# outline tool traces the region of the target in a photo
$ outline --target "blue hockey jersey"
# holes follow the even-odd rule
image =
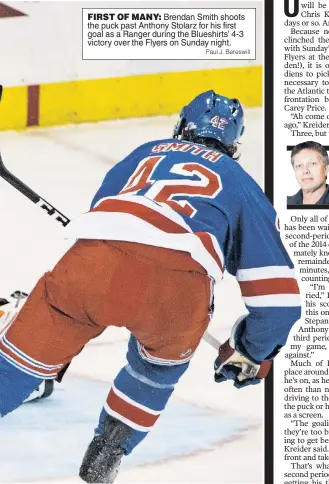
[[[209,276],[217,281],[221,279],[225,269],[236,278],[240,286],[242,297],[249,313],[242,343],[250,355],[257,361],[272,358],[285,343],[291,327],[300,318],[300,297],[292,263],[280,239],[277,216],[273,207],[257,184],[238,163],[222,153],[204,146],[174,139],[152,141],[140,146],[110,170],[92,201],[91,210],[71,222],[66,228],[68,237],[128,241],[186,251],[207,270]]]

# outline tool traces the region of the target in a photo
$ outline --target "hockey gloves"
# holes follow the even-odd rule
[[[271,368],[272,362],[268,360],[267,361],[259,362],[254,361],[237,350],[236,347],[243,333],[245,325],[245,320],[246,316],[241,316],[233,326],[230,339],[228,340],[220,346],[218,356],[214,363],[215,375],[215,381],[219,383],[228,380],[233,380],[235,388],[242,388],[246,386],[260,383],[261,380],[266,377]]]

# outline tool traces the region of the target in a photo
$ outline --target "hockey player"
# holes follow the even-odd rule
[[[214,282],[221,280],[225,269],[237,278],[248,313],[233,326],[231,338],[222,345],[215,363],[215,381],[220,382],[231,379],[238,388],[257,383],[268,374],[271,362],[285,342],[292,326],[300,316],[300,298],[292,264],[281,242],[275,211],[259,187],[235,160],[238,142],[243,130],[243,111],[239,102],[209,91],[199,95],[183,109],[172,138],[153,141],[140,146],[109,171],[93,200],[91,210],[67,225],[67,236],[78,240],[53,269],[40,279],[14,322],[0,340],[0,411],[2,416],[18,407],[43,379],[54,379],[59,371],[77,355],[88,341],[102,333],[108,325],[125,326],[131,333],[127,354],[127,364],[116,377],[100,415],[98,424],[80,468],[80,477],[87,482],[113,483],[122,457],[131,452],[154,426],[181,376],[186,370],[212,315]]]

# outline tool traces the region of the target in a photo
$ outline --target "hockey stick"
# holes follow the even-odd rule
[[[5,166],[0,153],[0,177],[1,177],[35,204],[39,206],[41,209],[45,210],[48,215],[54,217],[57,222],[61,223],[64,227],[71,221],[66,216],[54,207],[51,203],[47,201],[16,177],[5,167]]]
[[[55,208],[54,206],[44,199],[11,173],[5,166],[2,159],[1,154],[0,155],[0,177],[6,181],[30,200],[41,208],[45,210],[48,215],[53,217],[65,227],[70,221],[67,217]],[[221,344],[217,339],[206,331],[203,336],[203,339],[214,348],[218,350]],[[65,372],[68,366],[61,370],[62,376]]]
[[[203,340],[205,341],[215,349],[218,351],[221,344],[216,338],[207,331],[206,331],[203,336]]]

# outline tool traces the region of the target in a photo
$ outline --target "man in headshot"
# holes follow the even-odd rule
[[[326,182],[329,167],[329,159],[326,149],[319,143],[312,141],[308,141],[296,145],[291,152],[291,163],[295,173],[295,176],[301,188],[295,195],[287,197],[287,205],[306,205],[311,204],[318,205],[329,204],[329,187]]]

